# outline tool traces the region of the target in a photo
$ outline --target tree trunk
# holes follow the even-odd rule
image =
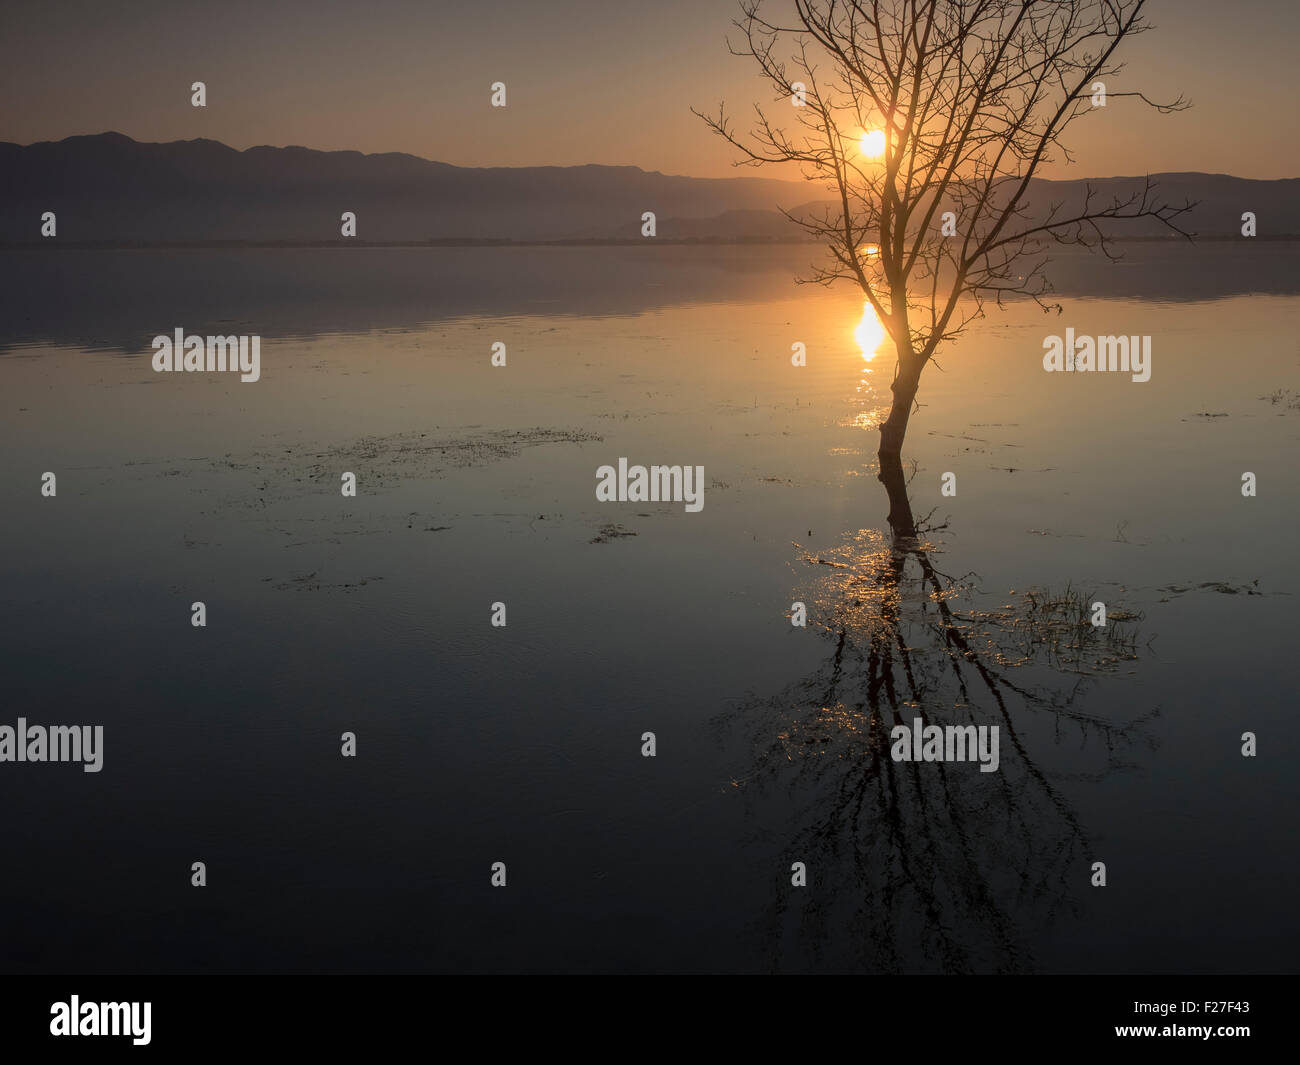
[[[901,461],[897,456],[887,457],[883,453],[880,457],[880,468],[879,479],[885,485],[890,505],[888,521],[895,540],[916,538],[916,531],[914,519],[907,492],[906,482]]]
[[[899,353],[899,371],[892,385],[893,399],[891,410],[887,418],[880,426],[881,439],[878,455],[883,463],[887,457],[897,462],[901,460],[901,451],[911,411],[919,385],[921,365],[914,355]]]
[[[889,416],[880,426],[881,439],[878,453],[879,467],[879,480],[885,485],[890,503],[889,523],[895,537],[911,538],[916,536],[914,520],[907,493],[901,458],[901,451],[911,411],[918,388],[922,363],[910,353],[899,352],[899,371],[892,386],[893,401]]]

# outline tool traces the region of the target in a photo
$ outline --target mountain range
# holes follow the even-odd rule
[[[798,240],[803,232],[780,213],[780,208],[798,213],[828,198],[816,184],[756,177],[706,178],[667,175],[630,166],[465,168],[399,153],[370,154],[291,147],[254,147],[241,151],[209,139],[148,144],[114,132],[25,145],[0,142],[0,244],[42,243],[41,215],[56,212],[58,242],[179,243],[220,241],[313,243],[341,241],[341,214],[355,212],[357,242],[639,240],[644,211],[655,212],[658,239],[703,241]],[[1184,226],[1204,237],[1238,237],[1244,211],[1256,213],[1260,237],[1300,236],[1300,178],[1264,181],[1201,172],[1153,175],[1166,202],[1200,201]],[[1055,202],[1077,203],[1088,183],[1102,201],[1140,186],[1142,178],[1121,177],[1071,181],[1034,180],[1028,196],[1038,212]],[[1168,231],[1145,219],[1113,230],[1119,236],[1154,237]]]

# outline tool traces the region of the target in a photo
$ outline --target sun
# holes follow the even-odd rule
[[[861,153],[867,158],[880,158],[884,154],[886,145],[885,134],[884,130],[872,130],[863,134],[860,144]]]

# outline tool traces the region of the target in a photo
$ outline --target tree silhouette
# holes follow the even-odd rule
[[[1048,204],[1031,203],[1031,178],[1057,156],[1071,160],[1061,138],[1071,123],[1094,110],[1097,83],[1122,71],[1113,58],[1120,43],[1150,28],[1141,15],[1146,0],[794,0],[790,27],[759,14],[764,0],[741,0],[741,43],[727,42],[732,53],[753,58],[792,119],[792,129],[758,104],[755,124],[747,134],[738,133],[723,104],[715,116],[695,112],[745,156],[738,165],[797,164],[834,197],[830,203],[786,215],[829,247],[831,259],[808,280],[826,283],[847,278],[860,286],[893,343],[897,355],[891,410],[880,427],[881,478],[901,468],[901,450],[922,372],[941,346],[982,314],[986,300],[1016,295],[1039,300],[1051,289],[1042,270],[1053,243],[1098,247],[1114,259],[1106,243],[1111,222],[1150,218],[1187,237],[1175,220],[1195,204],[1172,207],[1157,201],[1151,181],[1103,204],[1088,186],[1079,198]],[[1158,105],[1139,92],[1109,93],[1108,100],[1131,95],[1165,113],[1189,106],[1181,99]],[[874,134],[880,158],[868,158],[858,145],[863,133]]]

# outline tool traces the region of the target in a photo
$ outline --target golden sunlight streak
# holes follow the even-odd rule
[[[879,158],[884,155],[886,144],[884,130],[872,130],[863,134],[860,144],[861,153],[868,158]]]
[[[869,362],[873,359],[877,348],[884,342],[886,335],[885,331],[876,313],[869,302],[864,302],[864,309],[862,318],[854,332],[854,337],[861,350],[864,360]]]

